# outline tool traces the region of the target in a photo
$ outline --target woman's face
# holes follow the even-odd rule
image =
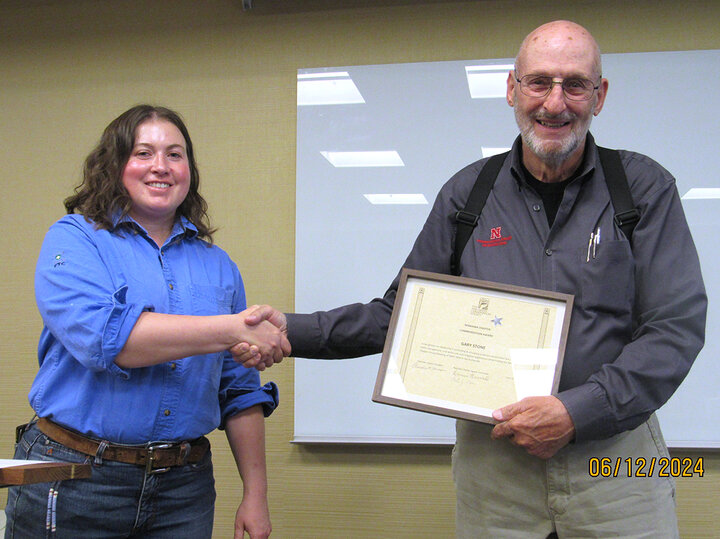
[[[162,119],[150,119],[139,125],[136,131],[133,149],[122,174],[122,182],[129,194],[133,204],[129,215],[147,229],[163,226],[172,227],[176,211],[187,195],[190,184],[190,170],[184,137],[174,124]]]

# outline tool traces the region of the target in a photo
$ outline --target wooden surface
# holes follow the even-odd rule
[[[22,465],[16,465],[0,467],[0,485],[19,485],[33,483],[50,482],[69,479],[88,478],[91,474],[91,464],[85,464],[63,463],[57,462],[49,462],[45,463],[33,463]]]

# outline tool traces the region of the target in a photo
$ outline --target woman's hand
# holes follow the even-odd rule
[[[229,349],[235,361],[249,368],[254,367],[260,371],[282,361],[283,357],[290,355],[292,347],[287,339],[287,321],[284,314],[267,305],[259,306],[255,305],[236,315],[242,320],[243,326],[240,330],[241,340]]]

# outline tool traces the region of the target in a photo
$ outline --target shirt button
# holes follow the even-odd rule
[[[164,416],[169,416],[171,413],[172,412],[168,409],[164,410]]]
[[[175,363],[171,363],[170,366],[171,370],[175,370],[176,369],[176,365]]]
[[[174,287],[172,283],[169,283],[169,286],[170,290],[174,290]]]
[[[533,211],[538,212],[541,210],[541,206],[538,204],[534,204],[532,207]]]
[[[546,250],[545,248],[545,253],[547,256],[551,256],[553,251],[551,250],[553,249],[548,248]]]

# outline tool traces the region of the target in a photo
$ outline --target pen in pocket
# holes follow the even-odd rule
[[[595,233],[593,241],[593,256],[592,254],[593,259],[596,258],[596,254],[597,246],[599,245],[600,241],[600,237],[601,231],[599,227],[598,227]]]
[[[592,258],[595,259],[597,255],[597,247],[600,242],[600,237],[601,231],[599,226],[596,231],[590,233],[590,235],[587,250],[586,262],[589,262],[592,254]]]

